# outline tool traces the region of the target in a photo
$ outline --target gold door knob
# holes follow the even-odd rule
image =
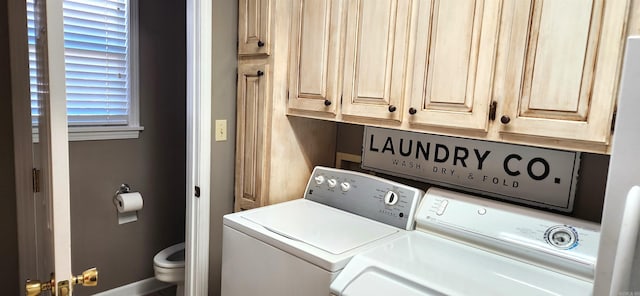
[[[39,295],[42,291],[42,284],[40,281],[34,280],[28,280],[27,279],[25,289],[26,287],[26,295],[29,296],[35,296]]]
[[[77,285],[79,284],[83,286],[97,286],[98,282],[98,272],[97,268],[93,268],[86,270],[81,274],[83,275],[74,276],[72,279],[72,285]]]
[[[47,291],[51,290],[53,295],[55,296],[55,291],[51,288],[55,285],[55,281],[52,273],[50,281],[48,282],[43,283],[37,280],[27,280],[25,285],[26,295],[29,296],[35,296],[40,295],[43,291]]]

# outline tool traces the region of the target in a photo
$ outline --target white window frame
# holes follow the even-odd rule
[[[140,107],[139,84],[139,23],[138,0],[128,0],[128,43],[127,47],[129,78],[128,84],[129,102],[128,125],[114,126],[68,126],[69,136],[69,141],[82,141],[103,140],[126,139],[138,139],[140,132],[144,130],[144,127],[140,125]],[[32,127],[32,134],[33,142],[38,144],[39,140],[38,128]],[[54,15],[46,17],[58,17],[62,18],[62,15]]]

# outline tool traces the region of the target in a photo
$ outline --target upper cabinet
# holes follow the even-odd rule
[[[405,90],[406,72],[408,56],[409,28],[411,17],[411,5],[413,1],[407,0],[382,0],[378,1],[355,0],[348,1],[344,61],[344,73],[342,103],[342,116],[348,116],[359,117],[365,119],[370,118],[393,121],[399,123],[402,118],[403,102],[406,94]]]
[[[240,56],[255,55],[270,55],[270,19],[269,14],[271,10],[269,7],[271,0],[239,0],[238,48],[238,53]]]
[[[356,0],[350,1],[302,0],[293,2],[289,68],[288,114],[434,133],[557,148],[597,152],[607,152],[625,42],[630,0],[506,0],[500,1],[478,0]]]
[[[410,102],[408,110],[410,124],[415,127],[424,126],[433,126],[449,128],[459,128],[480,131],[487,131],[492,95],[491,90],[498,39],[500,12],[500,1],[488,1],[450,0],[448,1],[416,1],[417,23],[415,30],[415,56],[413,62],[413,75]]]
[[[301,0],[292,2],[292,10],[290,44],[288,108],[290,113],[305,114],[319,117],[332,118],[336,113],[337,107],[340,103],[339,63],[340,59],[342,17],[342,1],[330,0]]]
[[[515,0],[505,2],[504,28],[509,30],[505,68],[504,91],[497,93],[505,103],[499,118],[502,124],[500,131],[505,137],[514,134],[606,143],[610,136],[611,120],[616,101],[620,64],[625,44],[628,1],[548,0],[531,1]]]

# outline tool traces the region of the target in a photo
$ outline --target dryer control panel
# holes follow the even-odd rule
[[[314,170],[307,185],[304,198],[381,222],[393,226],[407,230],[413,229],[415,225],[414,215],[420,200],[424,192],[416,188],[382,178],[357,172],[317,166]]]
[[[600,228],[597,224],[523,207],[432,187],[427,192],[417,214],[416,218],[419,230],[435,233],[470,244],[477,245],[494,252],[560,271],[571,275],[593,280],[600,236]]]

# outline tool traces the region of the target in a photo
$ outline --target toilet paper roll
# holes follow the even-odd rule
[[[137,192],[132,192],[130,193],[126,193],[118,194],[115,201],[118,212],[121,213],[136,211],[143,209],[143,200],[141,194]]]

